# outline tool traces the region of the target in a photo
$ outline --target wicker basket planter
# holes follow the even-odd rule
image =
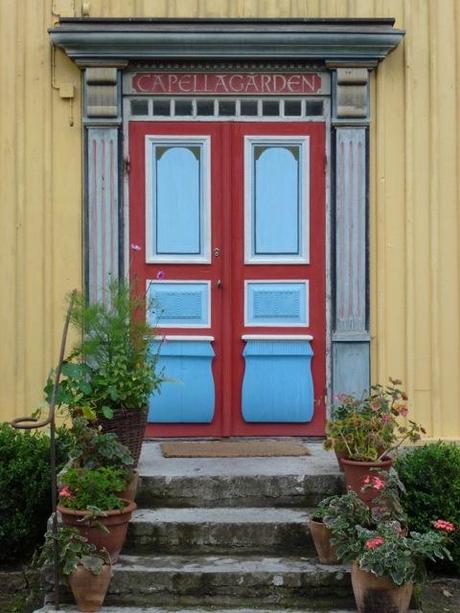
[[[118,437],[121,443],[127,447],[133,456],[135,468],[138,464],[140,455],[147,421],[147,406],[139,409],[132,409],[120,408],[115,411],[114,416],[110,419],[102,417],[98,419],[98,423],[101,427],[103,432],[108,433],[115,433]]]

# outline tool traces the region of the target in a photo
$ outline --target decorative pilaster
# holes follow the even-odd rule
[[[121,100],[121,82],[119,66],[86,66],[84,72],[84,100],[83,119],[85,127],[85,265],[85,286],[90,302],[103,298],[105,288],[110,279],[117,278],[121,273],[122,218],[120,209],[121,195],[121,185],[119,152],[120,148]]]
[[[334,396],[343,393],[362,394],[370,385],[370,350],[368,290],[368,219],[367,202],[368,180],[368,126],[369,116],[368,67],[341,67],[336,67],[333,76],[333,146],[335,159],[334,192],[335,201],[333,234],[334,250],[334,260],[332,354],[332,388]]]

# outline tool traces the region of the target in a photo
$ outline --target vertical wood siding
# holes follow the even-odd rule
[[[460,172],[460,9],[457,0],[90,0],[90,16],[245,17],[371,17],[394,16],[407,33],[403,44],[381,64],[372,82],[373,108],[370,199],[371,217],[372,378],[383,382],[390,375],[403,378],[416,408],[416,415],[434,437],[460,438],[459,380],[460,364],[459,314],[460,310],[460,216],[459,212]],[[80,71],[59,51],[56,55],[55,85],[75,84],[74,125],[70,127],[70,106],[52,86],[51,53],[46,29],[56,20],[51,12],[80,16],[82,0],[1,0],[0,5],[0,193],[0,260],[1,264],[0,319],[3,340],[0,344],[0,416],[3,420],[29,411],[41,401],[41,386],[56,355],[66,292],[81,285],[81,174]]]

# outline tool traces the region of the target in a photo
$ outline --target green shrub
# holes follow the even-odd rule
[[[452,443],[439,442],[412,449],[401,455],[396,464],[396,468],[403,483],[408,491],[403,500],[403,505],[409,517],[409,529],[422,532],[432,528],[432,522],[440,518],[452,522],[457,528],[448,547],[453,557],[453,563],[439,563],[435,566],[447,571],[460,572],[460,447]]]
[[[50,448],[49,437],[42,433],[15,430],[8,424],[0,424],[0,564],[8,563],[9,565],[26,561],[43,539],[46,528],[46,524],[51,512],[50,483]],[[66,459],[63,444],[68,436],[62,432],[62,436],[58,437],[57,456],[58,462],[62,465]]]

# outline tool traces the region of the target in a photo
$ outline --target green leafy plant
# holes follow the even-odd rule
[[[59,527],[56,538],[50,529],[46,532],[44,545],[36,552],[33,561],[33,566],[38,569],[45,570],[51,569],[54,564],[55,539],[57,540],[58,546],[58,564],[60,575],[67,578],[80,564],[94,575],[98,575],[102,572],[103,566],[111,564],[110,556],[106,550],[99,550],[92,544],[74,528],[64,527]]]
[[[446,558],[450,558],[450,554],[446,546],[447,535],[439,531],[431,530],[425,533],[412,532],[407,536],[402,535],[400,531],[390,523],[386,522],[381,524],[373,531],[360,526],[356,528],[356,541],[350,544],[346,557],[355,561],[360,569],[371,573],[379,577],[389,577],[397,585],[424,581],[426,575],[425,562],[428,559],[434,562]]]
[[[91,469],[105,467],[110,467],[118,469],[124,472],[127,478],[133,466],[134,462],[133,458],[128,448],[119,441],[117,435],[113,433],[102,433],[100,429],[90,425],[87,420],[81,417],[74,417],[71,432],[74,438],[74,442],[72,448],[69,452],[73,467]]]
[[[146,406],[149,397],[160,385],[163,377],[157,371],[157,352],[152,351],[150,342],[156,331],[145,320],[145,298],[137,296],[124,281],[112,281],[106,290],[106,294],[100,302],[88,303],[82,293],[76,295],[71,313],[71,324],[78,333],[80,339],[62,366],[62,378],[57,391],[57,403],[68,407],[72,417],[77,416],[93,419],[102,416],[109,418],[117,411],[125,409],[137,409]],[[53,379],[52,373],[45,387],[46,398],[50,397]]]
[[[437,561],[451,558],[447,546],[451,537],[455,532],[455,526],[450,522],[440,519],[432,522],[424,533],[407,531],[407,516],[402,506],[400,496],[406,493],[396,471],[392,470],[389,474],[384,471],[376,471],[365,480],[363,487],[377,489],[377,495],[374,499],[372,509],[363,503],[356,492],[350,490],[346,495],[330,497],[321,502],[313,517],[319,516],[331,532],[331,541],[340,560],[356,562],[361,569],[382,577],[390,577],[396,585],[423,580],[425,573],[425,560]]]
[[[87,510],[96,515],[102,514],[106,511],[123,508],[126,504],[116,495],[126,489],[126,474],[124,470],[108,467],[102,467],[94,469],[69,468],[61,478],[61,486],[59,492],[59,504],[65,508],[77,510]]]
[[[409,529],[421,532],[429,529],[434,521],[441,517],[460,527],[460,447],[454,443],[436,442],[407,450],[399,456],[396,462],[396,467],[400,477],[406,489],[406,495],[402,501],[403,506],[407,513]],[[453,560],[444,562],[440,566],[444,571],[460,573],[460,530],[457,530],[452,536],[448,546],[452,556]]]
[[[351,553],[351,546],[356,540],[356,525],[361,525],[370,528],[374,526],[370,509],[366,504],[365,505],[354,491],[350,491],[343,495],[337,495],[329,497],[320,502],[313,514],[313,519],[316,520],[320,519],[331,531],[331,539],[339,559],[343,559]]]
[[[50,441],[47,433],[32,433],[15,430],[8,424],[0,424],[0,563],[13,564],[26,561],[43,539],[47,521],[51,512],[50,475]],[[60,468],[67,459],[66,452],[68,437],[67,429],[59,428],[57,439],[57,463]]]
[[[390,378],[391,386],[374,385],[370,388],[370,392],[360,399],[354,397],[350,395],[340,395],[338,404],[333,407],[331,420],[327,422],[325,449],[333,449],[343,454],[350,459],[360,461],[376,461],[391,451],[396,449],[405,442],[417,442],[425,430],[410,419],[406,426],[400,423],[399,418],[406,417],[408,413],[407,394],[400,388],[401,382]]]

